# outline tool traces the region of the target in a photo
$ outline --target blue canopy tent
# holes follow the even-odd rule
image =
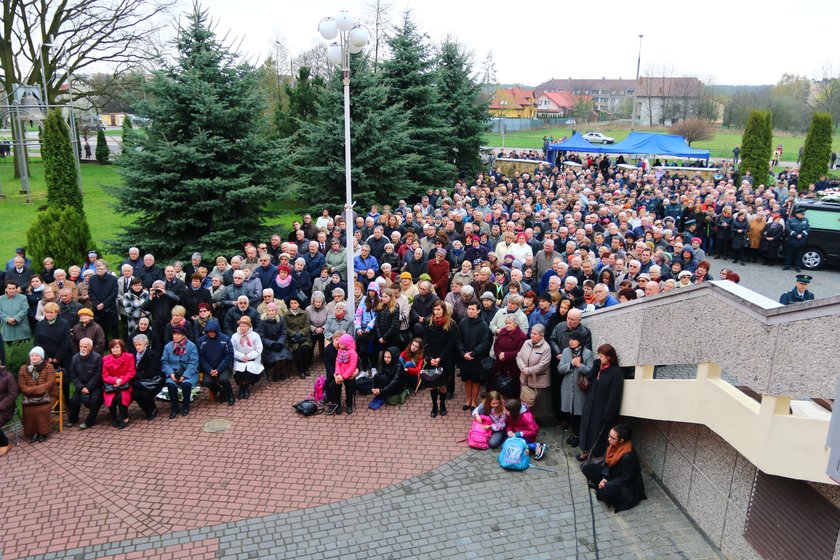
[[[657,133],[641,132],[632,132],[623,140],[615,144],[602,147],[600,151],[604,153],[617,154],[633,154],[656,155],[674,157],[709,160],[710,152],[706,150],[691,148],[682,136]]]
[[[581,134],[576,132],[573,136],[562,142],[549,144],[546,151],[546,160],[550,162],[555,162],[558,152],[575,152],[600,153],[604,152],[603,146],[593,144],[586,140]]]

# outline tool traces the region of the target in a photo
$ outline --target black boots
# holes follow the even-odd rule
[[[445,404],[446,398],[446,394],[441,392],[440,394],[437,388],[430,390],[432,402],[432,410],[430,414],[431,418],[437,417],[439,412],[441,416],[446,416],[447,412]],[[438,399],[441,405],[438,407]]]

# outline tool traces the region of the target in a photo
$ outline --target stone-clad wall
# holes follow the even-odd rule
[[[706,427],[692,424],[646,420],[634,420],[632,424],[634,431],[634,441],[643,461],[647,465],[715,545],[730,559],[747,560],[760,560],[761,556],[742,537],[756,468],[722,439]]]
[[[836,344],[840,337],[840,296],[780,309],[766,309],[713,284],[680,289],[675,293],[630,303],[585,315],[584,323],[593,333],[593,347],[606,342],[615,346],[621,366],[690,364],[708,362],[718,363],[722,370],[760,394],[789,396],[796,398],[834,398],[840,367]]]

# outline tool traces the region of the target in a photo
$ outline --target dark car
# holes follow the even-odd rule
[[[840,262],[840,203],[823,201],[798,202],[797,208],[803,208],[810,225],[810,232],[808,236],[808,241],[803,251],[802,264],[803,268],[814,270],[822,268],[827,265],[837,266]]]

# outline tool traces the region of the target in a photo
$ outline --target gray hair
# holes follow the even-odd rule
[[[149,341],[148,337],[144,334],[139,334],[134,337],[133,337],[132,341],[135,345],[139,343],[145,345],[143,346],[147,346],[149,345]]]
[[[202,256],[199,252],[194,252],[191,256],[191,260],[201,260]]]
[[[305,259],[301,257],[298,257],[295,261],[295,265],[300,264],[298,263],[303,264],[305,265],[306,263]]]
[[[345,295],[343,288],[338,287],[340,288],[334,288],[332,291],[332,295],[334,296],[338,294],[340,294],[343,298]]]
[[[531,332],[533,333],[535,332],[541,334],[543,337],[545,334],[545,326],[541,324],[536,324],[531,328]]]
[[[566,282],[570,282],[574,285],[577,286],[578,284],[578,279],[574,276],[568,276],[564,279],[564,283]]]
[[[346,313],[347,307],[347,306],[345,302],[339,302],[335,304],[335,308],[336,310],[341,309],[345,311]]]
[[[325,301],[325,295],[322,291],[318,290],[312,292],[311,297],[312,301],[316,300]]]
[[[468,298],[469,298],[475,295],[475,291],[473,287],[470,285],[463,285],[460,291],[461,296]]]

